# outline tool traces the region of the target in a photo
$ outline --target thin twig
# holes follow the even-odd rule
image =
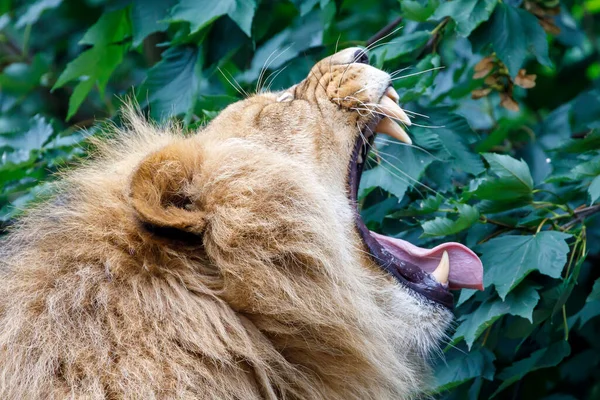
[[[366,41],[366,46],[370,46],[371,45],[378,40],[382,38],[390,33],[402,22],[403,18],[402,17],[398,17],[384,27],[370,38]]]
[[[574,218],[570,221],[560,227],[562,231],[563,230],[567,229],[573,225],[583,221],[583,219],[599,212],[600,212],[600,204],[590,206],[574,210],[573,215],[574,213]]]
[[[430,53],[435,53],[437,49],[437,45],[441,37],[441,33],[446,26],[450,20],[450,18],[446,16],[431,32],[431,36],[422,50],[419,54],[417,58],[419,59]]]

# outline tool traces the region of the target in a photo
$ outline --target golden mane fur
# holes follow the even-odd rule
[[[83,166],[67,174],[58,182],[55,197],[31,210],[0,245],[0,399],[405,399],[417,397],[428,385],[427,360],[451,318],[449,311],[419,297],[387,276],[370,260],[354,227],[353,207],[347,196],[347,172],[352,146],[368,118],[351,110],[349,96],[366,103],[379,96],[389,83],[387,74],[365,64],[351,63],[355,49],[348,49],[318,63],[307,79],[283,93],[261,93],[232,105],[203,130],[186,138],[176,126],[156,127],[127,110],[128,123],[122,128],[113,128],[113,139],[99,141],[97,153]]]

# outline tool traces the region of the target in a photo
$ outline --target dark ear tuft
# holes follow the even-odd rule
[[[130,187],[130,195],[131,203],[141,224],[147,231],[156,235],[177,240],[183,238],[189,239],[202,234],[206,224],[205,213],[200,209],[197,199],[198,190],[193,184],[200,174],[202,161],[202,149],[189,140],[181,140],[180,142],[170,145],[148,156],[139,166],[132,176]]]

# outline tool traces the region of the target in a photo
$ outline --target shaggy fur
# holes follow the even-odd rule
[[[426,388],[428,354],[434,349],[452,315],[447,310],[429,302],[389,278],[370,260],[354,227],[353,206],[347,196],[347,171],[352,146],[369,119],[350,109],[359,102],[377,102],[390,82],[388,74],[367,65],[351,63],[355,49],[348,49],[318,63],[306,80],[288,90],[289,95],[262,93],[229,106],[205,130],[186,138],[175,127],[157,128],[128,111],[129,125],[114,131],[114,139],[101,142],[92,161],[65,176],[57,185],[57,196],[28,213],[0,247],[0,399],[409,399]]]

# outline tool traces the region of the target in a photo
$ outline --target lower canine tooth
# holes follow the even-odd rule
[[[400,125],[388,117],[384,117],[378,124],[375,128],[376,131],[381,133],[386,134],[400,141],[408,144],[412,144],[412,141],[406,132],[400,126]]]
[[[435,270],[431,274],[437,282],[444,284],[448,284],[449,269],[450,271],[449,263],[449,259],[448,252],[444,251],[441,259],[439,264]]]

